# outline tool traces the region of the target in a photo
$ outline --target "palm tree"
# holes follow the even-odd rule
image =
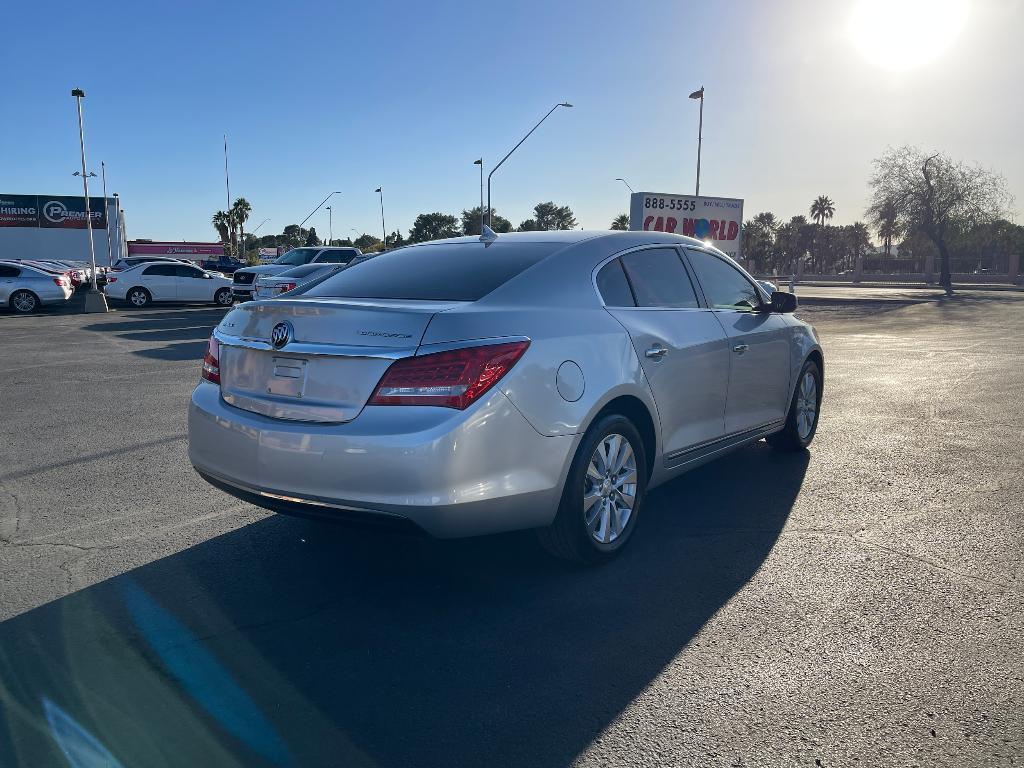
[[[835,203],[826,195],[819,195],[813,202],[810,208],[810,212],[811,218],[815,220],[819,227],[823,227],[826,221],[831,219],[834,215],[835,211]],[[815,260],[819,262],[818,268],[820,272],[820,255],[815,247]]]
[[[244,249],[244,224],[248,219],[252,209],[250,203],[244,198],[241,197],[236,199],[232,206],[230,213],[231,221],[232,238],[239,246],[235,248],[240,257]],[[236,227],[241,233],[241,239],[236,239]]]
[[[624,213],[615,217],[611,224],[610,230],[628,230],[630,218],[628,214]]]
[[[213,215],[211,222],[217,232],[222,243],[228,242],[229,238],[229,231],[231,227],[231,215],[223,210],[219,210]]]
[[[891,200],[887,200],[880,208],[874,217],[879,236],[883,242],[883,246],[886,258],[891,256],[892,243],[894,238],[899,236],[900,232],[897,220],[897,209],[895,203]]]
[[[835,203],[826,195],[820,195],[815,199],[810,208],[810,215],[820,226],[824,226],[825,222],[833,218],[835,211]]]

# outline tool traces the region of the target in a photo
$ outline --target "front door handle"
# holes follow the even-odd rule
[[[667,354],[668,348],[655,345],[653,346],[645,352],[646,357],[655,360],[659,360]]]
[[[748,349],[748,345],[744,344],[739,344],[733,347],[734,352],[740,355],[744,354]]]

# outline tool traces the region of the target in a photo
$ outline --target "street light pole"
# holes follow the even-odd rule
[[[385,223],[383,198],[382,187],[379,187],[374,191],[380,194],[380,202],[382,226],[383,242],[383,250],[387,249],[386,240],[387,235]]]
[[[333,236],[332,213],[332,206],[327,206],[326,211],[328,212],[329,220],[329,233],[328,246],[332,245]]]
[[[96,264],[91,217],[84,139],[84,124],[81,100],[86,96],[82,89],[77,88],[72,90],[71,95],[76,99],[78,116],[80,139],[80,145],[85,212],[92,272],[91,287],[86,297],[85,312],[106,312],[108,308],[105,297],[98,289],[96,269]]]
[[[119,258],[125,256],[124,234],[122,230],[122,221],[119,196],[118,192],[113,194],[115,205],[115,214],[117,222],[117,235],[118,239],[117,250]]]
[[[108,268],[112,266],[112,257],[109,209],[106,187],[105,170],[105,162],[101,161],[101,167],[102,183],[104,202],[104,214],[106,221],[107,248],[108,258]]]
[[[630,193],[634,193],[633,189],[625,179],[618,177],[614,180],[622,182],[629,189]]]
[[[493,175],[518,147],[522,145],[537,128],[559,107],[572,108],[572,104],[563,102],[557,104],[548,111],[545,115],[497,164],[487,176],[487,223],[489,227],[492,223],[491,204],[491,178]]]
[[[473,163],[480,166],[480,216],[481,234],[483,233],[484,219],[484,207],[483,194],[484,190],[483,181],[483,166],[482,157]]]
[[[702,133],[702,120],[704,97],[704,88],[702,85],[700,89],[689,94],[689,99],[699,99],[700,103],[699,114],[698,148],[696,178],[696,187],[695,196],[699,198],[701,157]]]

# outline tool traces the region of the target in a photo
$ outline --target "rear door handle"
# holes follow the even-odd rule
[[[740,355],[744,354],[748,349],[748,345],[744,344],[738,344],[733,347],[734,352]]]
[[[653,346],[645,352],[646,357],[655,360],[659,360],[667,354],[668,348],[655,345]]]

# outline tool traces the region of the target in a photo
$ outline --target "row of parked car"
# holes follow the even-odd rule
[[[151,255],[120,258],[109,268],[97,267],[97,284],[103,287],[108,298],[136,307],[143,307],[153,302],[211,302],[220,306],[229,306],[237,300],[246,301],[256,298],[272,298],[318,278],[324,277],[366,258],[358,248],[324,247],[302,247],[287,252],[271,264],[249,267],[236,260],[224,258],[209,262],[195,262],[181,258]],[[43,306],[68,301],[78,286],[92,282],[91,267],[76,262],[8,259],[0,259],[0,305],[19,313],[31,313]]]

